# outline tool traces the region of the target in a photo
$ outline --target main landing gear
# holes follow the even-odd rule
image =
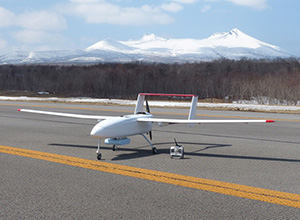
[[[152,153],[154,154],[158,153],[157,152],[156,146],[155,148],[153,145],[143,133],[142,135],[145,139],[150,145],[152,149]]]

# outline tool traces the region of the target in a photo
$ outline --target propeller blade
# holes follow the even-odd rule
[[[146,110],[149,114],[150,113],[150,109],[147,99],[146,101]]]
[[[147,99],[146,101],[146,110],[149,114],[150,113],[150,109]],[[152,131],[149,131],[149,135],[151,141],[152,139]]]

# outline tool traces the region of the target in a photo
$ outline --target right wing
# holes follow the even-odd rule
[[[110,118],[115,118],[112,116],[106,116],[88,115],[75,114],[69,113],[61,113],[57,112],[41,111],[37,110],[23,109],[18,109],[18,111],[32,113],[42,114],[49,115],[60,116],[64,117],[68,117],[84,119],[89,119],[104,120]]]
[[[197,120],[191,119],[193,120],[179,119],[174,119],[148,118],[138,118],[137,121],[144,122],[149,122],[158,123],[163,125],[174,124],[196,124],[215,123],[219,124],[224,123],[266,123],[275,122],[272,120]]]

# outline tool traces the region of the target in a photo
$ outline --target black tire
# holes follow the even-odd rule
[[[102,154],[100,153],[97,154],[97,159],[100,160],[101,160],[102,156]]]
[[[158,153],[157,152],[157,151],[156,147],[153,147],[152,152],[154,154]]]

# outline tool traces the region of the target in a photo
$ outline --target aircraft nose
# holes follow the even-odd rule
[[[95,136],[96,134],[96,130],[93,128],[90,133],[90,136]]]
[[[102,133],[103,128],[102,127],[101,128],[98,124],[94,126],[90,133],[90,136],[97,138],[101,138],[103,135],[102,136],[103,131]]]

